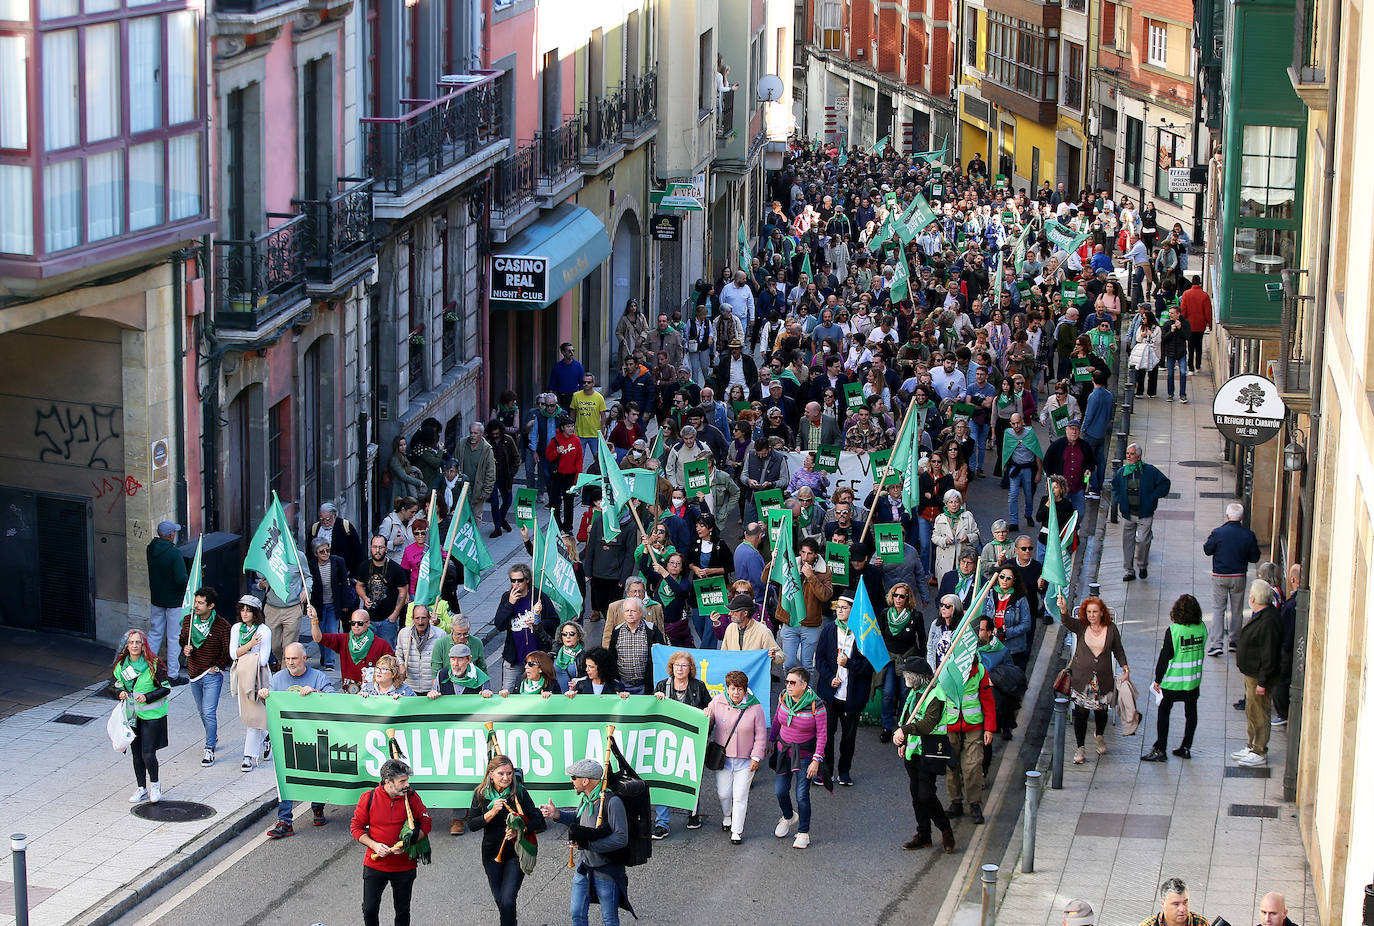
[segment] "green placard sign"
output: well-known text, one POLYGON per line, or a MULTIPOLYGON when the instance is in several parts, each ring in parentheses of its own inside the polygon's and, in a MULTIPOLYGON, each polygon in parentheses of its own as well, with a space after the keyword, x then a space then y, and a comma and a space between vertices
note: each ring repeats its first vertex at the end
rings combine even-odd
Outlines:
POLYGON ((766 516, 768 512, 782 505, 783 501, 783 492, 778 488, 755 491, 754 498, 756 507, 760 516, 766 516))
POLYGON ((1086 382, 1092 380, 1092 368, 1089 358, 1072 358, 1073 371, 1072 377, 1075 382, 1086 382))
POLYGON ((835 473, 838 469, 841 451, 841 447, 834 445, 823 445, 819 446, 816 452, 815 468, 819 471, 835 473))
POLYGON ((708 462, 704 460, 695 460, 684 464, 684 477, 686 493, 690 496, 694 496, 699 493, 708 492, 709 480, 708 462))
POLYGON ((885 485, 901 481, 901 472, 885 472, 892 453, 890 449, 869 452, 870 472, 876 484, 885 485))
POLYGON ((750 407, 750 401, 745 400, 731 402, 731 405, 736 414, 750 407))
POLYGON ((716 576, 693 581, 698 611, 703 614, 721 614, 728 613, 728 592, 724 577, 716 576))
POLYGON ((895 523, 873 525, 873 529, 876 545, 876 551, 886 562, 890 556, 900 561, 903 553, 903 528, 901 524, 895 523))
POLYGON ((852 382, 844 384, 843 391, 847 413, 852 413, 856 410, 864 405, 863 388, 863 383, 852 382))
POLYGON ((849 584, 849 547, 841 543, 827 542, 825 550, 826 561, 832 573, 832 581, 835 586, 845 586, 849 584))
POLYGON ((347 694, 273 692, 267 700, 267 717, 279 794, 282 800, 315 801, 350 806, 377 784, 380 767, 388 757, 386 729, 392 729, 412 772, 410 783, 430 807, 468 807, 487 766, 486 722, 492 722, 499 749, 524 771, 525 784, 537 804, 552 799, 557 806, 575 806, 576 798, 565 768, 584 758, 603 760, 605 727, 614 724, 616 740, 626 759, 649 785, 652 803, 694 810, 702 772, 707 721, 701 711, 668 699, 660 701, 650 696, 560 698, 544 699, 533 694, 484 699, 477 695, 455 695, 436 698, 363 698, 347 694))
POLYGON ((1056 433, 1062 435, 1065 431, 1069 418, 1069 409, 1067 405, 1062 405, 1055 408, 1050 411, 1050 419, 1056 433))
POLYGON ((515 504, 517 521, 520 526, 533 530, 535 526, 535 512, 538 494, 537 489, 531 488, 520 488, 516 490, 515 504))
POLYGON ((956 416, 970 418, 977 412, 977 407, 970 404, 956 402, 951 404, 949 408, 948 419, 952 422, 956 416))

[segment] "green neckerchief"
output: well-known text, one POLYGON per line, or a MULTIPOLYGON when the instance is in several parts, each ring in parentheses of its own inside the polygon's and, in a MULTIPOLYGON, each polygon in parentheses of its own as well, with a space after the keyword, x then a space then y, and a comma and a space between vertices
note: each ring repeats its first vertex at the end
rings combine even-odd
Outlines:
POLYGON ((997 399, 997 408, 1000 409, 1004 408, 1012 402, 1014 397, 1013 395, 1009 395, 999 392, 997 399))
POLYGON ((456 688, 463 688, 467 689, 478 688, 490 679, 474 662, 469 662, 468 670, 463 676, 453 676, 451 669, 448 676, 456 688))
POLYGON ((1142 462, 1136 462, 1134 463, 1128 463, 1123 465, 1123 473, 1129 476, 1140 471, 1142 467, 1142 462))
POLYGON ((530 679, 522 679, 518 691, 519 694, 540 693, 544 690, 544 681, 541 675, 541 678, 532 680, 530 679))
POLYGON ((1005 649, 1005 645, 994 636, 989 643, 978 647, 978 652, 983 653, 991 653, 1000 651, 1005 649))
POLYGON ((734 709, 742 711, 754 705, 761 704, 750 688, 746 690, 746 694, 740 703, 737 704, 729 700, 728 692, 726 695, 726 702, 728 706, 734 709))
POLYGON ((888 628, 890 633, 894 634, 898 634, 902 632, 910 621, 913 615, 912 611, 906 608, 900 609, 890 607, 887 609, 886 618, 888 628))
POLYGON ((560 646, 554 657, 554 662, 557 669, 566 669, 573 664, 578 655, 584 651, 584 645, 580 643, 574 647, 560 646))
POLYGON ((355 665, 361 665, 372 645, 375 634, 370 624, 367 630, 362 636, 350 634, 348 644, 350 658, 355 665))
POLYGON ((976 572, 965 576, 960 574, 956 585, 955 594, 961 597, 975 578, 976 572))
POLYGON ((489 783, 482 789, 482 797, 488 804, 488 810, 498 801, 512 797, 514 793, 514 781, 511 786, 503 790, 498 790, 489 783))
POLYGON ((240 623, 237 635, 237 647, 241 647, 248 644, 259 625, 247 625, 240 623))
POLYGON ((204 620, 200 619, 193 610, 189 628, 189 643, 194 648, 199 648, 208 637, 211 628, 217 616, 213 608, 204 620))
POLYGON ((786 716, 784 725, 789 726, 799 713, 807 709, 816 699, 815 691, 808 687, 799 701, 793 701, 790 695, 784 694, 780 704, 786 716))
POLYGON ((576 814, 579 817, 586 811, 594 807, 601 796, 603 788, 599 781, 591 791, 581 796, 576 814))
POLYGON ((1015 588, 1004 593, 998 588, 994 588, 991 593, 997 602, 1008 601, 1012 598, 1015 593, 1015 588))
POLYGON ((957 509, 952 511, 946 506, 943 507, 942 512, 945 516, 949 518, 951 525, 955 524, 960 518, 964 510, 962 505, 957 509))

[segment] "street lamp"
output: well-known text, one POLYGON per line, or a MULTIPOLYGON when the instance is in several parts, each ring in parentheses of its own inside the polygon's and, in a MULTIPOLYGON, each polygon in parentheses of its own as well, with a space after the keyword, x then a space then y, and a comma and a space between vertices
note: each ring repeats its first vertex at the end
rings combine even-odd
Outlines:
POLYGON ((1304 435, 1300 429, 1294 427, 1293 436, 1284 448, 1283 454, 1284 458, 1283 462, 1284 472, 1297 473, 1304 471, 1306 463, 1306 448, 1303 443, 1304 435))

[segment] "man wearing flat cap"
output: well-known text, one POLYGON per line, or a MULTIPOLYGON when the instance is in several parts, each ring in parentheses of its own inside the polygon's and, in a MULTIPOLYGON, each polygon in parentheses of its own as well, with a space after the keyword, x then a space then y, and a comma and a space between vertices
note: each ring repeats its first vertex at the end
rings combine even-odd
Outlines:
POLYGON ((1064 436, 1053 441, 1045 451, 1044 467, 1047 474, 1063 476, 1067 484, 1067 497, 1072 503, 1080 518, 1084 516, 1087 481, 1097 464, 1097 455, 1094 446, 1081 437, 1082 420, 1076 417, 1067 422, 1064 436))
POLYGON ((573 926, 587 926, 590 903, 600 903, 603 926, 619 926, 619 909, 623 907, 634 915, 627 896, 627 879, 624 865, 612 860, 612 854, 626 846, 629 840, 628 822, 623 800, 603 786, 605 770, 600 762, 589 758, 578 761, 566 768, 579 802, 575 809, 557 809, 551 800, 540 808, 544 817, 568 826, 570 842, 580 850, 572 882, 570 913, 573 926))
POLYGON ((1064 906, 1062 926, 1095 926, 1097 921, 1095 913, 1092 907, 1086 900, 1072 900, 1064 906))

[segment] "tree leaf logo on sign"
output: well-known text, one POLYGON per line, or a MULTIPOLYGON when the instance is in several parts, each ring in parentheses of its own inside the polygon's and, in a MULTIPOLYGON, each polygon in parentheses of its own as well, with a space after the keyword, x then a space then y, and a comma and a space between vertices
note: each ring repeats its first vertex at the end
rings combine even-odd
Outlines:
POLYGON ((1256 374, 1241 374, 1228 380, 1219 387, 1213 403, 1214 421, 1220 433, 1229 441, 1247 447, 1253 447, 1271 440, 1282 430, 1288 411, 1274 382, 1256 374))

